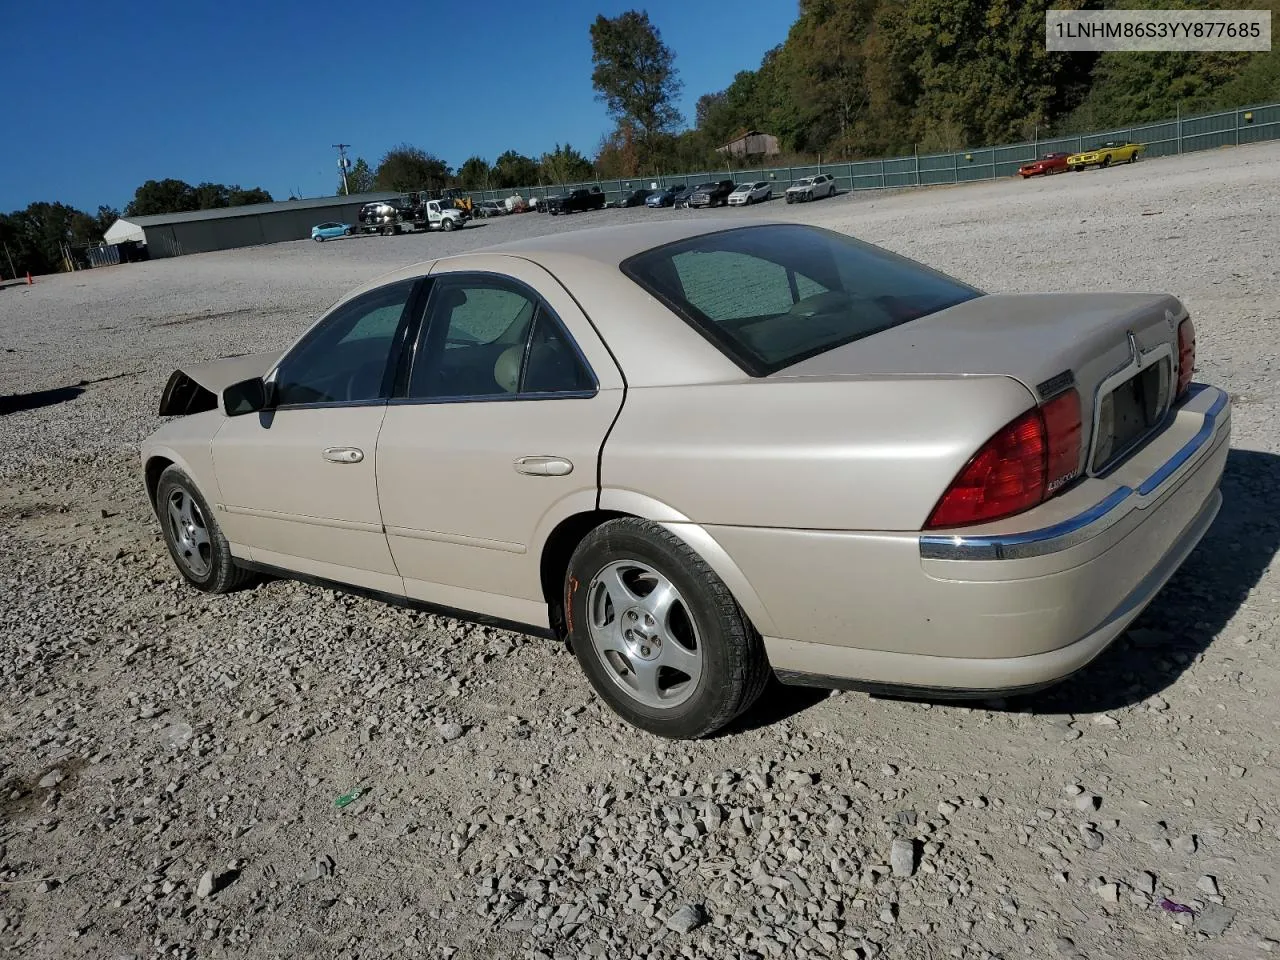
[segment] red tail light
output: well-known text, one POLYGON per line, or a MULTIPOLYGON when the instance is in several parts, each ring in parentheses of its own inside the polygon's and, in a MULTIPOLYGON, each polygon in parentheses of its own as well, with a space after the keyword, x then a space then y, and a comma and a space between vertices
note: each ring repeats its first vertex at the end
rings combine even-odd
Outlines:
POLYGON ((1179 355, 1177 389, 1176 396, 1181 397, 1189 387, 1194 370, 1196 353, 1196 339, 1194 326, 1192 320, 1188 317, 1181 322, 1178 329, 1178 341, 1179 355))
POLYGON ((1046 499, 1075 477, 1079 467, 1081 447, 1081 408, 1078 393, 1072 389, 1053 398, 1041 407, 1048 439, 1048 451, 1046 499))
POLYGON ((925 526, 929 529, 963 526, 996 520, 1030 509, 1059 492, 1077 474, 1081 447, 1081 419, 1079 395, 1073 388, 1015 419, 998 432, 970 459, 936 505, 925 526))

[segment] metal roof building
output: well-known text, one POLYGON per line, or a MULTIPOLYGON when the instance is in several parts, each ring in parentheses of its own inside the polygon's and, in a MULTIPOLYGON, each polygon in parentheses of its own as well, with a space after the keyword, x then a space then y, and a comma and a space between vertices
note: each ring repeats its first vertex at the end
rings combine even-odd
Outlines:
POLYGON ((778 137, 756 130, 744 130, 729 142, 716 148, 717 153, 738 157, 761 156, 773 156, 780 153, 778 137))
POLYGON ((310 238, 312 227, 323 222, 336 221, 355 224, 361 206, 371 201, 395 198, 401 195, 391 191, 364 194, 284 201, 179 213, 126 217, 117 220, 104 234, 107 245, 133 241, 145 243, 149 258, 168 257, 310 238))

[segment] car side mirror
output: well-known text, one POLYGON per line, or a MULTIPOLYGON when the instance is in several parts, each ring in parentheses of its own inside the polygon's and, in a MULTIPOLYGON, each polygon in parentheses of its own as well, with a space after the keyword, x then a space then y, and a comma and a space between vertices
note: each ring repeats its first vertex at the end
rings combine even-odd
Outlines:
POLYGON ((222 393, 224 410, 227 416, 238 416, 256 412, 266 409, 270 406, 270 388, 260 376, 227 386, 222 393))

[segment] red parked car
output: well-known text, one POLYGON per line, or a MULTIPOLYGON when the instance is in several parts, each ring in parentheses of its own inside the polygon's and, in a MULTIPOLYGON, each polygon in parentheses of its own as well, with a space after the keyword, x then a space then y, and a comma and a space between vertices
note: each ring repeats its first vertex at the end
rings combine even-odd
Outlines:
POLYGON ((1067 164, 1068 152, 1050 152, 1038 159, 1023 165, 1019 169, 1018 174, 1025 179, 1035 175, 1047 175, 1064 172, 1068 169, 1067 164))

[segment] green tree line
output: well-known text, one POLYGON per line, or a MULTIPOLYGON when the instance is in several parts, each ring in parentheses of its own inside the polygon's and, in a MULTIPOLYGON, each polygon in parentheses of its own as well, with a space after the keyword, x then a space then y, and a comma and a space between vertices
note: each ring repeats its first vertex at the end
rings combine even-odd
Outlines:
POLYGON ((703 95, 697 102, 696 130, 711 143, 723 143, 743 129, 760 129, 778 136, 785 150, 850 159, 1013 142, 1041 133, 1067 134, 1172 118, 1176 112, 1203 112, 1280 99, 1280 48, 1266 53, 1121 52, 1052 54, 1045 49, 1045 12, 1049 9, 1232 9, 1252 6, 1277 12, 1277 0, 1131 0, 1122 3, 1081 0, 800 0, 798 17, 784 43, 768 52, 757 69, 740 72, 725 90, 703 95))
MULTIPOLYGON (((0 215, 0 277, 50 273, 64 268, 64 246, 73 250, 100 243, 106 230, 122 215, 118 209, 103 205, 93 215, 62 203, 34 202, 24 209, 0 215)), ((147 180, 137 188, 125 211, 126 215, 134 216, 203 210, 270 202, 273 198, 266 190, 206 182, 194 186, 178 179, 147 180)))

